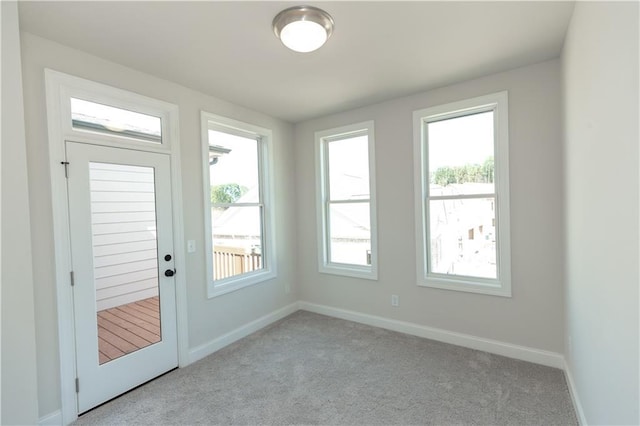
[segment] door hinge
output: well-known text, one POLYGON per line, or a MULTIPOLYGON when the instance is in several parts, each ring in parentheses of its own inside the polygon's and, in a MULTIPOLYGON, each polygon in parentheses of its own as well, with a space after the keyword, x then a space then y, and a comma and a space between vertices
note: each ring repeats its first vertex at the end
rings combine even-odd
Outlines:
POLYGON ((71 286, 74 286, 75 284, 74 272, 72 271, 70 271, 70 282, 71 286))
POLYGON ((75 378, 75 387, 76 393, 79 393, 79 378, 75 378))
POLYGON ((66 161, 63 161, 59 164, 62 164, 64 166, 65 170, 65 178, 68 178, 68 167, 70 163, 66 161))

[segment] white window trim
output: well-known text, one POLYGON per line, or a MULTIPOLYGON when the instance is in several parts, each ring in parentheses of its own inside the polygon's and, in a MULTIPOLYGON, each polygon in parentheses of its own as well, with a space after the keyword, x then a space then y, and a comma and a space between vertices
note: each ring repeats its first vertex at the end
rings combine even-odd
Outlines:
MULTIPOLYGON (((70 424, 78 418, 77 405, 77 394, 73 385, 76 375, 76 361, 72 287, 69 283, 69 272, 71 268, 67 183, 59 164, 65 160, 65 144, 67 140, 171 155, 171 173, 174 223, 173 230, 175 266, 178 271, 186 271, 183 224, 182 194, 178 106, 165 102, 49 69, 44 69, 45 82, 49 157, 52 200, 52 212, 54 244, 60 374, 61 412, 62 424, 70 424), (70 97, 80 97, 87 100, 105 103, 139 112, 160 116, 162 120, 163 143, 159 144, 140 141, 126 137, 75 130, 71 124, 70 97)), ((179 367, 183 367, 189 364, 186 276, 180 273, 175 275, 178 352, 179 367)))
POLYGON ((268 129, 206 112, 201 110, 202 153, 203 181, 205 216, 205 239, 207 274, 207 297, 211 298, 219 296, 275 278, 277 274, 277 268, 274 214, 272 168, 272 131, 268 129), (215 130, 237 135, 260 138, 259 166, 261 170, 259 175, 264 215, 263 234, 264 247, 263 252, 263 269, 215 281, 213 274, 213 251, 211 219, 209 147, 208 130, 215 130))
POLYGON ((511 297, 510 225, 508 123, 508 94, 506 90, 497 93, 414 111, 413 115, 414 129, 414 161, 416 248, 417 282, 419 286, 468 292, 507 297, 511 297), (429 213, 427 201, 428 193, 428 155, 424 131, 426 122, 469 115, 469 113, 494 110, 494 146, 496 215, 497 251, 496 255, 498 279, 491 279, 431 273, 429 269, 429 213))
POLYGON ((373 120, 351 125, 315 132, 316 176, 316 191, 318 258, 319 272, 337 275, 374 280, 378 279, 377 221, 376 209, 375 153, 374 124, 373 120), (329 247, 328 240, 327 193, 328 179, 326 153, 326 141, 339 139, 355 133, 366 133, 368 137, 369 176, 370 194, 369 202, 370 206, 371 258, 371 265, 366 266, 349 264, 333 263, 329 261, 328 254, 329 247))

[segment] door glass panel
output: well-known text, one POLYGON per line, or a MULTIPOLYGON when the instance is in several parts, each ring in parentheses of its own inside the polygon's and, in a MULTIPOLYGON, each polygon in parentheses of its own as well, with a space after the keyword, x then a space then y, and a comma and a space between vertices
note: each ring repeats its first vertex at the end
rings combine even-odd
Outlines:
POLYGON ((89 166, 90 178, 91 219, 93 248, 93 264, 96 293, 99 363, 102 364, 155 343, 161 340, 159 300, 154 167, 145 167, 91 162, 89 166))

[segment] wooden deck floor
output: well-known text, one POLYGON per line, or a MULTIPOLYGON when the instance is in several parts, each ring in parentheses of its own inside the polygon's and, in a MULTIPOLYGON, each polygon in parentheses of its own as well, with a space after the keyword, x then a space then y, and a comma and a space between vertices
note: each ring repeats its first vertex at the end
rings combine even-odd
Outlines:
POLYGON ((155 343, 161 341, 159 300, 157 296, 97 312, 99 352, 99 363, 102 364, 155 343))

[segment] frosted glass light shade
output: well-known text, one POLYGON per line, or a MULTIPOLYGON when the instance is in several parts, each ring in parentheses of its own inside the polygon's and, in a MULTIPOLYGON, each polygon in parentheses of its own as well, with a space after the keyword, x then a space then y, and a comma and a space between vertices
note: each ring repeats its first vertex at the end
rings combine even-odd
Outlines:
POLYGON ((323 45, 331 35, 333 30, 333 20, 329 14, 322 10, 311 6, 296 6, 282 11, 273 19, 273 29, 276 36, 281 39, 282 43, 291 50, 304 53, 314 51, 323 45))
POLYGON ((296 21, 285 26, 280 33, 280 38, 283 44, 290 49, 295 51, 304 53, 313 51, 321 47, 327 41, 327 34, 324 28, 320 25, 311 21, 296 21))

